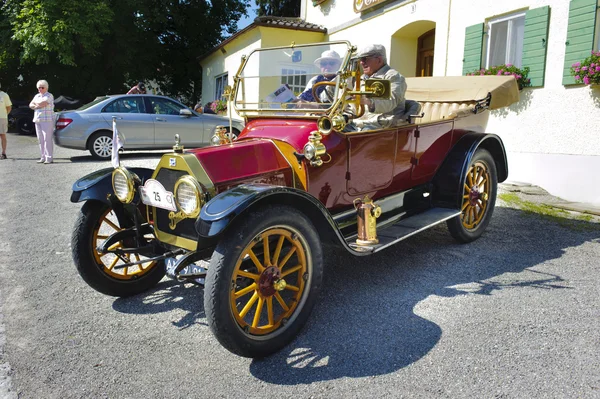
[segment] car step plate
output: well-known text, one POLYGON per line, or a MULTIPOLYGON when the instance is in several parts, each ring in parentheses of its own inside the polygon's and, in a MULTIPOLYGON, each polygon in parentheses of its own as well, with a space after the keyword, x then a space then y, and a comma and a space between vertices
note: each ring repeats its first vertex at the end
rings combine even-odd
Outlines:
POLYGON ((372 253, 377 252, 411 236, 425 230, 454 217, 460 215, 460 211, 455 209, 439 208, 433 208, 424 212, 402 220, 394 224, 381 228, 377 229, 379 244, 371 246, 357 246, 355 240, 356 236, 351 237, 346 240, 349 246, 357 252, 368 253, 372 253))

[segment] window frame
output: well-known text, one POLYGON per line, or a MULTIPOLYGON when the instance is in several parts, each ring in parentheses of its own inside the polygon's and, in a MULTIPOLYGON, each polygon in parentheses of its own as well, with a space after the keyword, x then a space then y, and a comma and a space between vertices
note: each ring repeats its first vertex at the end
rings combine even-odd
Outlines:
MULTIPOLYGON (((519 11, 513 12, 512 13, 497 17, 488 19, 485 23, 486 32, 487 38, 485 41, 485 69, 489 68, 494 65, 490 65, 491 57, 490 49, 492 36, 493 24, 513 20, 522 17, 525 22, 526 14, 526 10, 519 11)), ((512 24, 508 23, 508 28, 506 40, 507 41, 506 52, 507 55, 510 54, 510 43, 509 39, 511 35, 512 28, 512 24)), ((504 64, 509 63, 516 64, 511 60, 507 60, 505 56, 504 64)), ((522 67, 522 65, 517 65, 518 67, 522 67)))
POLYGON ((228 83, 228 71, 223 73, 215 76, 215 100, 221 100, 226 87, 228 83))
POLYGON ((100 113, 127 113, 142 114, 146 113, 146 108, 143 96, 133 95, 127 95, 125 98, 125 96, 114 99, 104 106, 100 111, 100 113), (107 109, 118 102, 122 102, 123 101, 135 101, 138 105, 137 109, 141 112, 125 112, 111 111, 107 111, 107 109))
POLYGON ((305 90, 306 86, 310 80, 310 74, 315 75, 310 71, 311 67, 304 65, 300 66, 296 64, 283 64, 280 66, 281 70, 280 74, 281 80, 281 84, 287 84, 294 94, 301 93, 305 90), (300 85, 290 84, 287 82, 283 82, 284 78, 293 77, 296 76, 300 76, 300 85), (294 74, 285 75, 283 70, 293 70, 294 74), (305 81, 302 86, 302 78, 303 76, 305 81), (295 74, 298 70, 301 74, 295 74))
POLYGON ((600 51, 600 0, 597 1, 596 15, 595 32, 593 46, 593 50, 596 51, 600 51))

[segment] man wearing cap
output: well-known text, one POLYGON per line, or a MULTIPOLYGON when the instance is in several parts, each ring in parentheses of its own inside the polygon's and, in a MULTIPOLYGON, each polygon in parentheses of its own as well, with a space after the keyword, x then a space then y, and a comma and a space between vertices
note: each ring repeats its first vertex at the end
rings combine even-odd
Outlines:
MULTIPOLYGON (((298 97, 298 99, 303 101, 314 102, 315 100, 312 93, 312 88, 316 83, 324 81, 330 81, 334 79, 338 70, 339 70, 342 60, 338 53, 333 50, 327 50, 322 53, 321 57, 317 58, 314 62, 315 65, 320 68, 321 74, 318 75, 309 80, 305 89, 298 97)), ((316 94, 321 102, 331 102, 333 99, 332 86, 322 86, 316 89, 316 94)))
POLYGON ((138 82, 138 84, 132 87, 127 93, 128 94, 146 94, 146 88, 144 83, 142 82, 138 82))
POLYGON ((365 114, 360 118, 354 120, 356 127, 362 130, 369 129, 385 128, 391 126, 401 124, 405 118, 405 95, 407 87, 406 80, 400 73, 393 69, 387 64, 386 51, 384 46, 379 44, 371 44, 359 50, 356 57, 359 61, 363 69, 363 74, 362 79, 373 78, 386 79, 391 82, 391 96, 388 98, 369 98, 365 96, 361 97, 361 103, 366 107, 365 114))

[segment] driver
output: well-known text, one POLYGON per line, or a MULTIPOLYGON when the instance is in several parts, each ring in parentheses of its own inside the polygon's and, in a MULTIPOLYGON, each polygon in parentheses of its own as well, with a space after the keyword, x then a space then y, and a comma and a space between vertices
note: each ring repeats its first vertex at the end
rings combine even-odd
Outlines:
MULTIPOLYGON (((315 65, 320 68, 321 74, 318 75, 309 80, 305 89, 297 98, 302 101, 315 102, 312 92, 312 88, 316 83, 324 81, 332 81, 336 76, 336 74, 340 67, 342 60, 338 53, 333 50, 327 50, 322 53, 321 57, 317 58, 314 62, 315 65)), ((316 94, 321 102, 331 102, 333 99, 333 93, 334 87, 330 86, 322 86, 317 88, 316 94)))
POLYGON ((376 78, 389 80, 391 84, 391 96, 388 98, 369 98, 365 96, 361 96, 361 103, 366 107, 364 115, 354 120, 356 127, 362 130, 384 128, 404 123, 406 118, 405 101, 406 103, 405 95, 407 88, 406 80, 400 73, 393 69, 387 64, 386 51, 384 46, 379 44, 371 44, 359 50, 356 56, 360 63, 363 69, 363 80, 370 78, 376 78))

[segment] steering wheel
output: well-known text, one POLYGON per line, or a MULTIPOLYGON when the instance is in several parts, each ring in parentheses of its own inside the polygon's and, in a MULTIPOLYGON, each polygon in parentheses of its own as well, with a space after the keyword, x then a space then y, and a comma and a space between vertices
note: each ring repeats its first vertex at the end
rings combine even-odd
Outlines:
POLYGON ((320 81, 322 82, 315 83, 312 87, 312 95, 316 102, 321 103, 321 102, 320 98, 316 95, 317 90, 315 90, 319 87, 324 86, 335 86, 337 82, 333 81, 320 81))

